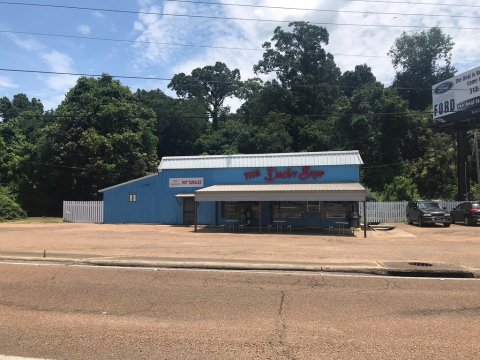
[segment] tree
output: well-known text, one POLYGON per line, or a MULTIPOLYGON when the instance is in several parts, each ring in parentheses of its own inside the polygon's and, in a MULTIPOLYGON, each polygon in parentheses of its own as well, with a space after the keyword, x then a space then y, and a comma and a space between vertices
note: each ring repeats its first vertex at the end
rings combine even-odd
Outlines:
POLYGON ((342 92, 345 96, 351 96, 355 90, 367 85, 370 85, 376 82, 376 79, 368 65, 365 64, 361 65, 357 65, 353 71, 347 71, 342 74, 340 80, 340 84, 342 92))
POLYGON ((416 159, 409 161, 409 165, 405 167, 406 175, 413 179, 417 185, 420 193, 424 198, 433 199, 454 199, 456 192, 456 174, 455 167, 456 161, 455 142, 453 138, 446 134, 433 133, 430 129, 425 146, 425 151, 422 156, 416 159))
POLYGON ((396 176, 391 183, 385 186, 384 195, 384 201, 411 201, 419 199, 419 195, 418 190, 415 184, 412 179, 404 176, 396 176))
POLYGON ((265 50, 263 57, 254 68, 254 72, 266 74, 275 73, 282 86, 292 93, 291 105, 295 115, 324 113, 330 108, 339 92, 337 86, 340 75, 340 71, 336 65, 333 56, 323 49, 323 45, 327 45, 329 41, 329 35, 326 28, 310 24, 306 22, 293 22, 288 25, 293 29, 289 32, 277 27, 274 31, 272 42, 266 42, 262 45, 265 50))
POLYGON ((214 128, 218 128, 218 124, 222 115, 228 113, 228 109, 223 105, 226 98, 237 95, 240 85, 240 72, 238 69, 230 70, 227 65, 221 62, 216 62, 214 66, 206 66, 202 68, 197 68, 192 71, 190 76, 183 73, 176 74, 172 79, 168 87, 176 92, 177 96, 184 98, 195 99, 203 103, 207 114, 211 118, 214 128))
POLYGON ((201 103, 194 99, 174 99, 166 95, 159 89, 150 91, 142 90, 138 90, 135 94, 135 96, 141 104, 155 111, 156 115, 156 129, 155 134, 158 138, 157 156, 160 159, 164 156, 174 156, 191 155, 195 153, 195 143, 206 130, 209 126, 208 117, 203 114, 203 107, 201 103))
POLYGON ((30 158, 19 163, 19 171, 27 176, 20 184, 20 203, 32 213, 39 215, 51 215, 60 213, 63 200, 93 200, 99 197, 98 190, 109 186, 154 172, 158 164, 157 151, 157 139, 155 135, 155 113, 138 102, 129 89, 107 75, 103 75, 99 79, 82 77, 70 91, 55 112, 53 121, 40 131, 40 135, 30 158))
POLYGON ((21 207, 8 192, 1 188, 0 189, 0 221, 7 220, 15 220, 27 217, 26 216, 26 213, 21 207))
POLYGON ((409 136, 408 132, 412 121, 406 102, 392 91, 384 88, 377 83, 354 91, 350 98, 342 97, 337 101, 332 121, 335 129, 332 138, 333 147, 340 150, 359 150, 365 161, 365 166, 362 171, 363 182, 374 191, 383 191, 385 184, 391 182, 395 176, 402 172, 403 153, 405 152, 405 139, 409 136))
POLYGON ((411 109, 420 110, 424 110, 431 102, 431 87, 437 83, 454 76, 455 68, 451 66, 451 52, 454 44, 451 37, 443 33, 440 28, 436 27, 427 30, 415 32, 409 34, 404 32, 400 37, 395 40, 394 44, 388 53, 392 60, 393 65, 396 70, 396 75, 392 86, 397 88, 400 95, 409 102, 411 109))
POLYGON ((40 100, 34 98, 30 101, 25 94, 15 94, 11 102, 7 97, 2 97, 0 100, 0 119, 5 123, 18 116, 24 113, 28 113, 31 115, 38 115, 43 113, 43 106, 40 100))
POLYGON ((213 155, 245 153, 251 153, 252 145, 252 139, 256 128, 247 125, 240 119, 234 117, 232 118, 227 117, 227 119, 221 123, 219 125, 217 129, 209 128, 205 133, 201 135, 196 144, 197 153, 213 155))

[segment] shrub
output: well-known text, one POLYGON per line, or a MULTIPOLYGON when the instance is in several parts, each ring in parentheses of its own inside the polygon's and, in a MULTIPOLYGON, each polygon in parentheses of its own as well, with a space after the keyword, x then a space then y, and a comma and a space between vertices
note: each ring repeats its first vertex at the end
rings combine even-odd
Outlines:
POLYGON ((414 182, 410 178, 403 176, 398 176, 393 179, 392 183, 385 185, 384 196, 385 201, 409 201, 418 199, 419 195, 418 190, 414 182))
POLYGON ((10 196, 5 193, 0 192, 0 220, 14 220, 24 218, 27 216, 25 212, 21 207, 21 206, 14 201, 11 196, 10 196))

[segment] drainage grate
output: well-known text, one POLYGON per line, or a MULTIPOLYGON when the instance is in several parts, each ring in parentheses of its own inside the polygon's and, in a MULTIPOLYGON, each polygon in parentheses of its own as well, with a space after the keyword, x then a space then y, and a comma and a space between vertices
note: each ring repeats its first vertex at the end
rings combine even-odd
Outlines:
POLYGON ((434 265, 430 263, 418 262, 409 262, 408 264, 412 266, 425 267, 431 267, 434 265))

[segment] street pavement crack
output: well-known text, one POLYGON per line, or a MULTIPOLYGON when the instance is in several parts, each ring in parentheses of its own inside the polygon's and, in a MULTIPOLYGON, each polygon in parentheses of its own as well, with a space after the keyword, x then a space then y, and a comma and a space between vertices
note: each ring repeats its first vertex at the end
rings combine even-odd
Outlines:
POLYGON ((53 281, 54 281, 59 273, 65 270, 64 266, 63 268, 62 266, 61 268, 54 272, 55 273, 51 276, 50 280, 53 281))
POLYGON ((287 326, 285 322, 284 310, 285 300, 285 291, 281 291, 280 301, 277 313, 277 322, 276 329, 277 341, 279 346, 278 350, 281 356, 289 360, 294 360, 296 359, 290 346, 286 344, 286 339, 287 326))

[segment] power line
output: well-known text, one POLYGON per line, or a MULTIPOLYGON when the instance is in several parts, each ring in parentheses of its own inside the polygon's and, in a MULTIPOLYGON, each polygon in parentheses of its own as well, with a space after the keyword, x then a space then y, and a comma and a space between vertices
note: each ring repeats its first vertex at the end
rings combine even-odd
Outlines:
MULTIPOLYGON (((192 47, 208 48, 221 49, 233 50, 258 51, 263 51, 263 49, 257 48, 247 48, 233 47, 215 46, 198 44, 178 43, 161 42, 151 41, 134 40, 114 38, 94 37, 87 36, 75 35, 52 33, 32 32, 22 31, 4 30, 0 30, 0 33, 5 33, 27 35, 54 37, 69 38, 76 39, 93 40, 115 42, 120 42, 135 43, 144 44, 167 45, 171 46, 192 47)), ((363 56, 361 55, 347 55, 350 56, 363 56)))
MULTIPOLYGON (((60 8, 72 10, 79 10, 109 12, 115 13, 152 15, 188 18, 193 18, 215 20, 228 20, 245 21, 258 22, 281 23, 287 24, 298 20, 259 19, 255 18, 231 17, 227 17, 207 15, 175 14, 171 13, 138 11, 101 8, 86 7, 46 4, 9 2, 7 1, 0 1, 0 4, 7 5, 12 5, 36 7, 51 8, 60 8)), ((428 29, 432 28, 431 26, 417 25, 402 25, 380 24, 347 23, 321 22, 309 22, 310 24, 317 25, 330 25, 341 26, 364 27, 396 28, 400 29, 404 28, 411 29, 428 29)), ((467 27, 445 26, 439 26, 437 27, 443 29, 466 30, 480 30, 480 27, 467 27)))
POLYGON ((274 9, 285 10, 306 11, 319 12, 342 13, 364 14, 385 15, 417 16, 428 17, 436 17, 459 18, 464 18, 479 19, 480 16, 459 15, 437 14, 414 13, 392 12, 363 11, 355 10, 348 10, 326 9, 309 8, 291 7, 275 6, 259 5, 245 4, 233 3, 211 2, 207 1, 187 0, 164 0, 170 2, 186 3, 195 4, 210 5, 231 6, 236 7, 259 8, 274 9))
MULTIPOLYGON (((0 33, 9 34, 40 36, 50 37, 65 38, 84 40, 88 40, 112 42, 139 44, 143 44, 150 45, 148 44, 160 45, 184 47, 188 47, 207 48, 224 50, 241 51, 246 51, 263 52, 266 50, 262 48, 229 47, 227 46, 218 46, 201 44, 185 43, 160 42, 154 41, 133 40, 117 38, 112 38, 96 37, 76 35, 53 33, 31 32, 26 31, 0 30, 0 33)), ((339 53, 330 53, 333 55, 339 57, 385 58, 389 58, 389 56, 383 55, 352 54, 339 53)), ((477 59, 460 59, 462 58, 456 60, 460 62, 473 61, 477 59)))
MULTIPOLYGON (((177 43, 161 42, 151 41, 133 40, 114 38, 93 37, 87 36, 75 35, 52 33, 33 32, 6 30, 0 30, 0 33, 28 35, 39 36, 54 37, 78 39, 89 40, 93 40, 113 42, 122 42, 131 43, 163 45, 185 47, 190 47, 209 48, 226 50, 243 51, 249 51, 264 52, 265 50, 261 48, 250 48, 236 47, 218 46, 198 44, 177 43)), ((376 55, 347 54, 333 53, 334 56, 356 57, 377 58, 388 58, 388 56, 376 55)))
MULTIPOLYGON (((284 115, 288 115, 292 117, 325 118, 335 116, 361 116, 365 117, 382 116, 424 115, 430 115, 434 112, 426 111, 417 111, 415 112, 379 112, 357 113, 334 113, 334 112, 319 114, 281 114, 284 115)), ((208 115, 200 116, 191 116, 171 115, 159 113, 154 116, 118 116, 117 119, 122 120, 133 120, 140 119, 147 120, 170 119, 197 120, 208 120, 208 115)), ((45 114, 21 114, 17 116, 32 119, 37 119, 42 116, 45 119, 78 119, 85 116, 90 117, 94 115, 101 117, 104 117, 93 113, 78 113, 78 112, 73 115, 45 114)), ((226 114, 225 117, 226 120, 232 119, 237 120, 263 120, 264 117, 233 114, 226 114)))
POLYGON ((459 7, 476 8, 480 8, 480 5, 473 5, 454 3, 433 3, 429 2, 405 1, 383 0, 343 0, 345 1, 352 2, 373 3, 399 4, 416 5, 438 6, 450 6, 459 7))
MULTIPOLYGON (((0 68, 0 71, 22 73, 34 73, 50 75, 82 76, 89 77, 100 77, 105 74, 80 73, 70 72, 60 72, 40 70, 20 69, 4 68, 0 68)), ((318 84, 291 84, 288 86, 293 88, 297 87, 304 88, 313 87, 342 88, 355 89, 359 88, 358 86, 336 85, 325 83, 320 83, 318 84)), ((128 79, 149 80, 166 81, 170 81, 174 78, 152 77, 122 75, 118 75, 106 74, 106 75, 113 77, 111 78, 128 79)), ((408 87, 389 87, 390 89, 420 91, 432 91, 432 88, 408 87)), ((234 82, 212 80, 205 82, 211 84, 234 84, 234 82)), ((468 91, 468 89, 452 88, 449 90, 468 91)), ((189 82, 196 82, 194 79, 189 82)))

